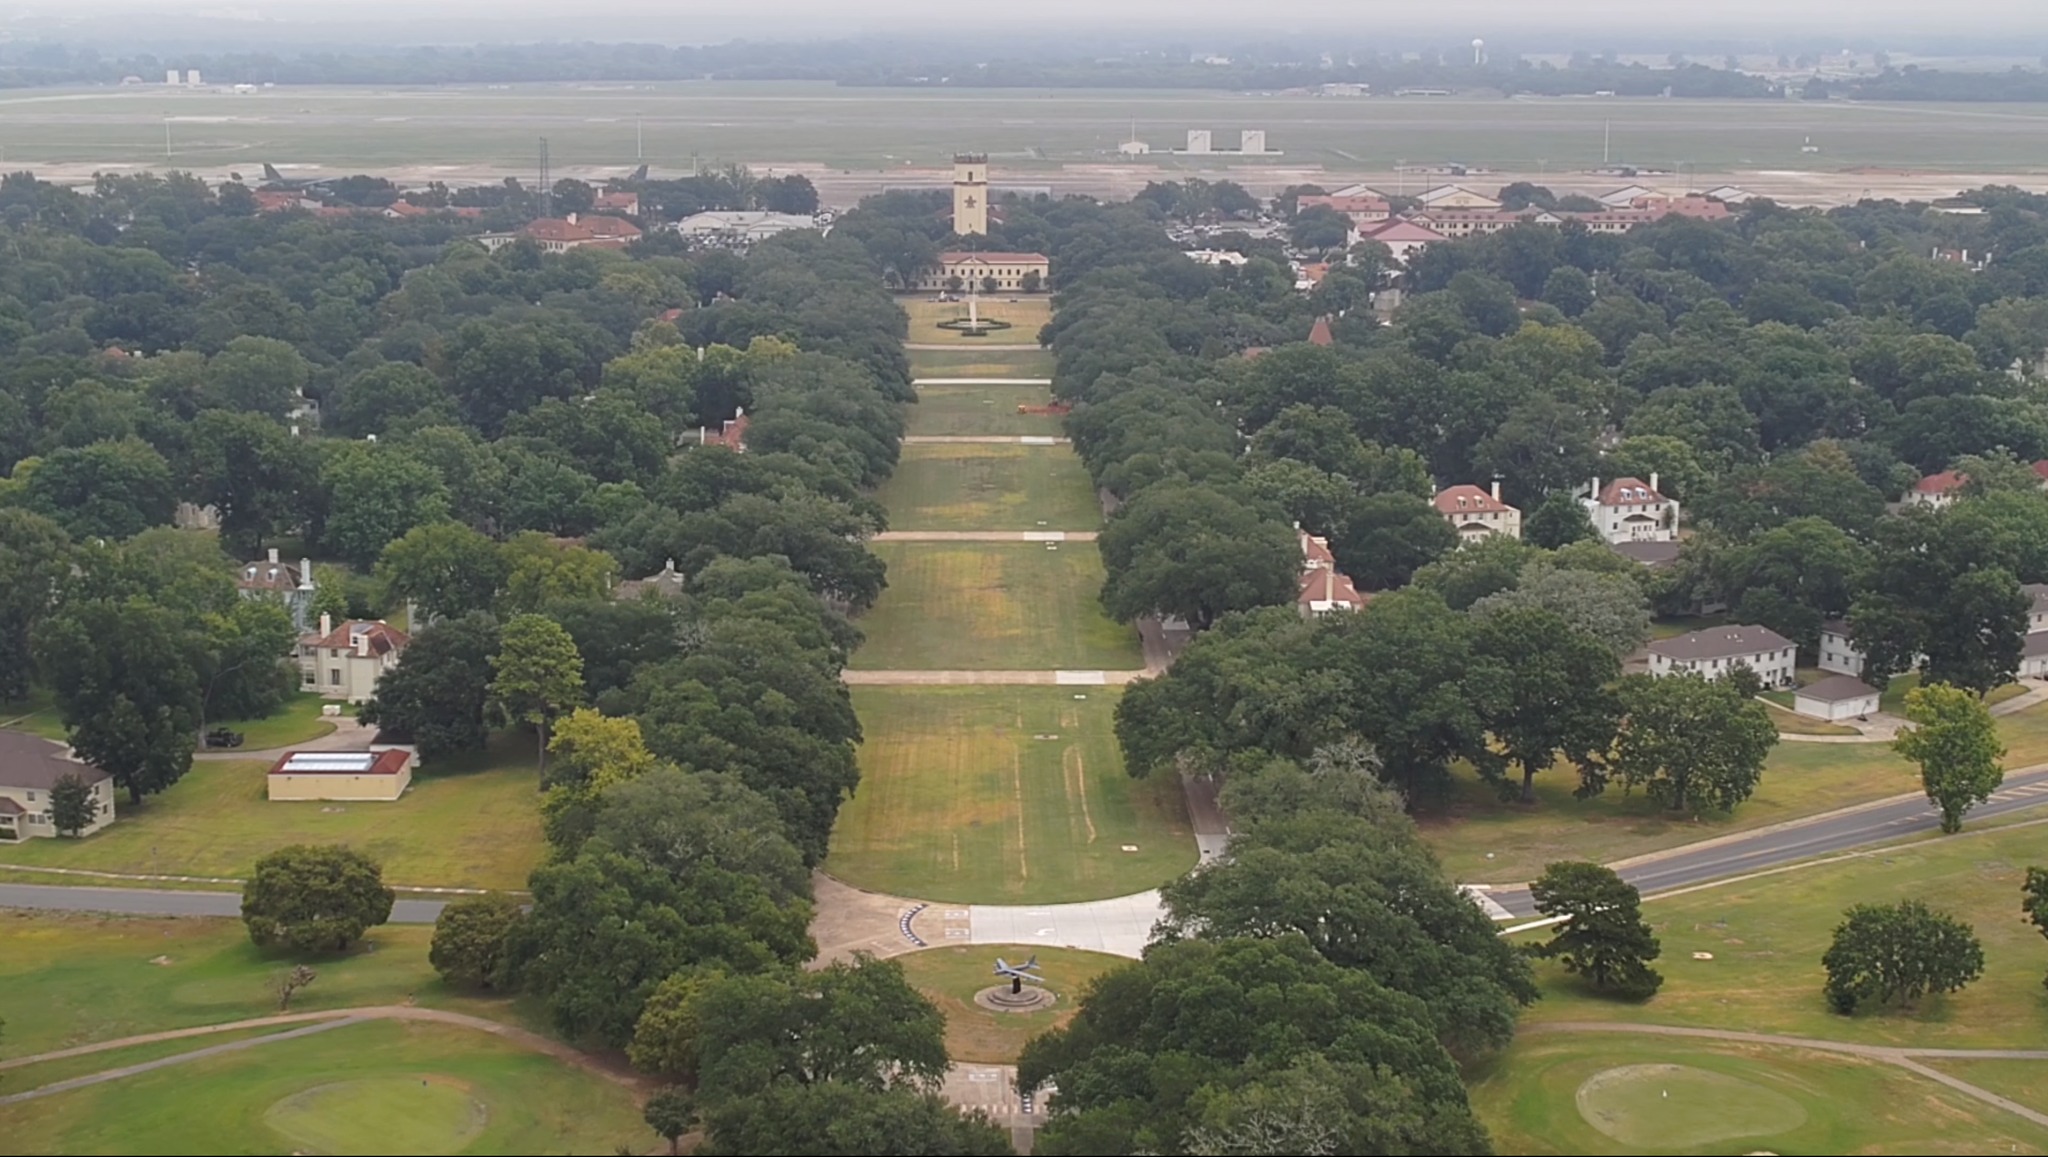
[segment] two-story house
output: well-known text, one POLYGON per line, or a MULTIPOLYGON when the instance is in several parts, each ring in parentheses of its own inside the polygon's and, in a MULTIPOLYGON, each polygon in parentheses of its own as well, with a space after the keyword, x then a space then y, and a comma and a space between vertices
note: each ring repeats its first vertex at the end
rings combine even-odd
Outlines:
POLYGON ((1496 533, 1519 539, 1521 535, 1522 512, 1518 509, 1503 502, 1500 493, 1500 482, 1495 480, 1489 492, 1474 485, 1462 484, 1450 487, 1438 493, 1434 499, 1435 508, 1459 535, 1462 543, 1473 543, 1496 533))
POLYGON ((300 636, 297 657, 302 674, 301 691, 358 704, 374 696, 377 680, 398 665, 401 654, 410 641, 409 635, 382 621, 349 620, 336 625, 329 614, 321 614, 316 632, 300 636))
POLYGON ((1796 648, 1792 641, 1761 625, 1731 625, 1711 628, 1653 642, 1649 646, 1649 673, 1658 677, 1694 672, 1711 679, 1726 677, 1740 665, 1752 670, 1766 688, 1786 688, 1795 684, 1796 648))
MULTIPOLYGON (((2026 633, 2017 674, 2023 678, 2048 678, 2048 583, 2022 584, 2021 590, 2029 599, 2026 633)), ((1866 657, 1854 646, 1847 621, 1832 618, 1822 624, 1817 667, 1832 673, 1861 676, 1866 657)), ((1916 656, 1913 665, 1917 667, 1924 663, 1924 656, 1916 656)))
POLYGON ((236 583, 237 593, 246 598, 274 598, 281 602, 291 617, 294 629, 302 633, 308 630, 312 606, 317 592, 310 560, 302 558, 296 565, 280 562, 278 549, 270 548, 266 561, 245 563, 237 574, 236 583))
POLYGON ((1922 478, 1904 496, 1904 504, 1910 506, 1921 506, 1936 510, 1946 508, 1961 497, 1963 489, 1968 483, 1968 477, 1953 470, 1945 470, 1922 478))
POLYGON ((64 745, 18 730, 0 729, 0 843, 59 835, 51 814, 50 793, 62 777, 73 774, 85 784, 95 805, 93 818, 77 834, 86 836, 114 822, 116 812, 113 776, 100 768, 77 760, 64 745))
POLYGON ((1615 479, 1603 488, 1596 476, 1589 485, 1587 498, 1580 499, 1591 521, 1604 540, 1611 544, 1630 541, 1673 542, 1678 540, 1679 504, 1658 492, 1658 474, 1653 472, 1648 483, 1632 477, 1615 479))
POLYGON ((1353 612, 1363 609, 1372 595, 1358 591, 1350 578, 1335 567, 1334 557, 1325 538, 1297 529, 1298 544, 1302 555, 1302 569, 1298 584, 1296 608, 1301 617, 1308 618, 1335 612, 1353 612))

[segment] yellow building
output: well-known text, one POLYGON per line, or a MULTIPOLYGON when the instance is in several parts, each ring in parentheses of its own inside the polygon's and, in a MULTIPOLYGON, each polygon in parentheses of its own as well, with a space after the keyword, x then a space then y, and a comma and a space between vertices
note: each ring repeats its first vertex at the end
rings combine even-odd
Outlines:
POLYGON ((986 154, 964 153, 954 156, 953 203, 953 233, 962 236, 986 236, 988 232, 988 175, 986 154))
POLYGON ((934 291, 1026 292, 1049 289, 1049 259, 1042 254, 1003 252, 945 252, 940 254, 936 265, 924 271, 916 282, 917 288, 934 291))
POLYGON ((284 754, 266 775, 268 800, 274 801, 396 801, 410 784, 413 752, 400 747, 373 752, 296 752, 284 754))

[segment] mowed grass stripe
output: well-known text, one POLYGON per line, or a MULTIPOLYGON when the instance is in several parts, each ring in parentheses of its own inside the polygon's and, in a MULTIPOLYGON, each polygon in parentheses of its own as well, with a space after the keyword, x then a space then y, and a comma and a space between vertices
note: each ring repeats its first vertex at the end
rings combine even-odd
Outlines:
POLYGON ((1051 401, 1050 389, 1039 386, 993 385, 984 386, 924 385, 917 387, 918 402, 908 410, 910 435, 1032 435, 1058 437, 1064 434, 1060 418, 1051 415, 1019 413, 1020 406, 1042 406, 1051 401))
POLYGON ((957 350, 907 350, 913 375, 919 377, 1051 378, 1056 366, 1056 359, 1050 351, 994 351, 972 348, 957 350))
POLYGON ((989 444, 914 444, 905 446, 894 473, 876 495, 888 509, 891 530, 1095 530, 1103 521, 1090 479, 1078 456, 1068 447, 989 444))
POLYGON ((864 728, 861 786, 841 811, 825 870, 856 887, 950 903, 1055 903, 1108 898, 1152 888, 1194 866, 1196 852, 1178 783, 1169 778, 1139 781, 1126 776, 1112 730, 1116 691, 1102 688, 857 688, 852 694, 864 728))
POLYGON ((1038 544, 876 542, 870 546, 888 567, 888 588, 859 624, 867 639, 850 664, 862 670, 975 670, 1136 669, 1143 664, 1136 630, 1106 618, 1097 599, 1106 574, 1093 543, 1068 543, 1054 550, 1038 544))
POLYGON ((1051 299, 1042 295, 999 295, 981 297, 975 310, 982 321, 1009 322, 1008 328, 990 330, 984 336, 970 337, 958 331, 941 328, 939 322, 968 319, 970 310, 967 302, 937 302, 922 296, 898 296, 897 303, 909 317, 908 341, 912 343, 958 343, 967 348, 988 344, 1036 344, 1041 330, 1051 319, 1051 299))

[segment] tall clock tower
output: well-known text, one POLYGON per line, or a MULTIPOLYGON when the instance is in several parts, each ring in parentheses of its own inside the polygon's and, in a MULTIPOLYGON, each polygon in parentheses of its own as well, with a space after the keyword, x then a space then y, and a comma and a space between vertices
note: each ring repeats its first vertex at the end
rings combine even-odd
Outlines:
POLYGON ((987 155, 978 153, 963 153, 954 155, 953 200, 953 232, 962 236, 975 235, 986 236, 988 232, 988 186, 987 155))

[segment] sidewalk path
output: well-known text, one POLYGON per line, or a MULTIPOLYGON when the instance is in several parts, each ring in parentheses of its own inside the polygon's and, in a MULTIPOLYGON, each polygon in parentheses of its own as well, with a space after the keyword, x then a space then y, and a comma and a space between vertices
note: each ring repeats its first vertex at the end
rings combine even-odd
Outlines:
POLYGON ((875 535, 871 541, 882 542, 1034 542, 1039 543, 1094 542, 1098 536, 1098 531, 914 531, 887 531, 875 535))
POLYGON ((1970 1060, 2015 1060, 2048 1061, 2048 1050, 1914 1048, 1860 1044, 1813 1038, 1712 1029, 1608 1022, 1557 1022, 1523 1026, 1522 1033, 1611 1033, 1703 1039, 1768 1046, 1797 1048, 1851 1055, 1895 1065, 2021 1117, 2038 1126, 2048 1127, 2048 1115, 1918 1062, 1915 1058, 1970 1060))
POLYGON ((947 686, 951 685, 1064 686, 1092 686, 1123 685, 1149 677, 1154 673, 1144 670, 848 670, 841 673, 841 680, 849 686, 947 686))

